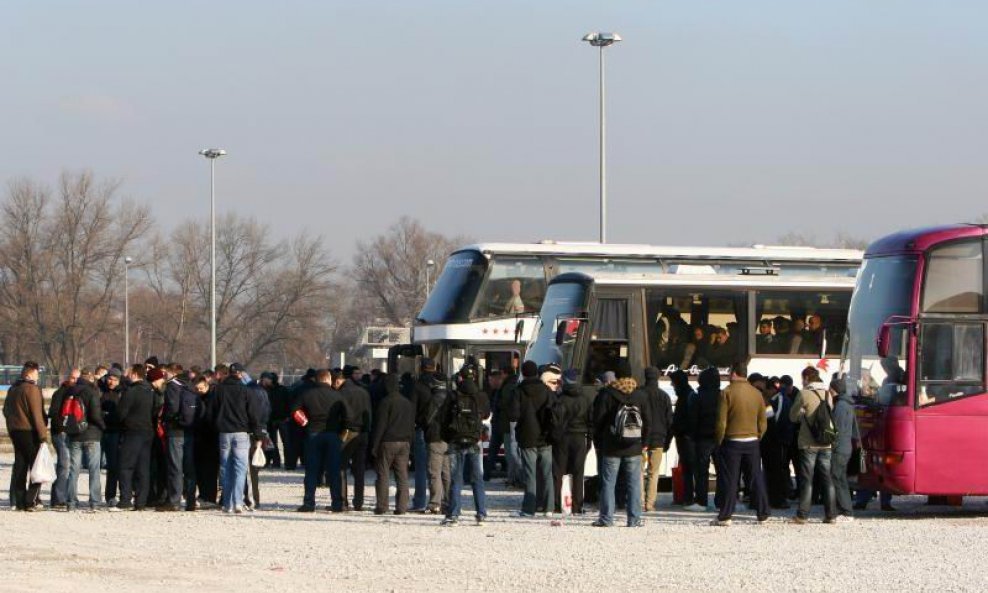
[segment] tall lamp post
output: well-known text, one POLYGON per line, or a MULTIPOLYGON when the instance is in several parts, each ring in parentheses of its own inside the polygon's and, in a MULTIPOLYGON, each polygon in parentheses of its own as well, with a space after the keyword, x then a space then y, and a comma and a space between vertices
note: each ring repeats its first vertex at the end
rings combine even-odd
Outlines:
POLYGON ((429 259, 426 262, 426 276, 425 295, 427 299, 430 295, 431 289, 431 273, 436 264, 435 260, 429 259))
POLYGON ((129 368, 129 357, 130 353, 129 346, 129 266, 133 261, 133 257, 127 256, 123 259, 125 271, 124 282, 124 332, 124 346, 125 350, 123 360, 124 368, 129 368))
POLYGON ((210 345, 210 368, 215 369, 217 361, 217 325, 216 302, 216 263, 215 256, 216 242, 215 219, 215 159, 226 155, 226 150, 217 148, 201 149, 199 154, 210 160, 210 330, 211 334, 210 345))
POLYGON ((606 32, 592 32, 584 36, 582 40, 588 42, 591 46, 599 48, 599 173, 600 217, 599 240, 601 244, 606 243, 606 147, 605 143, 606 133, 605 98, 605 67, 604 48, 622 40, 619 34, 606 32))

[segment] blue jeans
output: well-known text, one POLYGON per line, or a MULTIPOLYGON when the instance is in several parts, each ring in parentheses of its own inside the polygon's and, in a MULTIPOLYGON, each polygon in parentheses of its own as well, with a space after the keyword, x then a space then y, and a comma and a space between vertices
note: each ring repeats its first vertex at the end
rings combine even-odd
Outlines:
POLYGON ((523 481, 520 456, 520 451, 517 445, 515 438, 513 426, 516 423, 512 423, 512 428, 504 433, 504 444, 506 461, 507 475, 507 483, 517 483, 523 481))
POLYGON ((51 505, 57 505, 66 504, 67 498, 66 485, 71 462, 70 460, 69 437, 64 433, 60 433, 54 436, 52 440, 55 448, 56 456, 56 478, 52 485, 51 492, 51 505))
POLYGON ((452 479, 450 501, 446 514, 447 518, 459 518, 461 511, 461 492, 464 480, 464 466, 469 466, 476 513, 476 517, 483 518, 487 517, 485 488, 483 479, 482 452, 479 445, 463 446, 451 445, 448 452, 452 479))
POLYGON ((70 467, 67 478, 66 501, 70 506, 78 506, 77 483, 83 462, 85 458, 89 479, 89 505, 93 506, 102 502, 100 467, 101 457, 100 441, 88 442, 81 442, 75 441, 69 443, 70 455, 70 467))
POLYGON ((799 500, 797 512, 797 517, 807 518, 811 507, 814 482, 814 472, 819 477, 823 490, 824 509, 826 518, 834 518, 836 514, 835 493, 831 472, 831 463, 832 453, 831 449, 807 449, 799 450, 800 458, 799 474, 802 478, 799 491, 799 500))
POLYGON ((521 463, 525 489, 522 504, 522 512, 528 514, 534 514, 540 506, 547 512, 551 512, 554 508, 554 483, 552 471, 552 449, 550 445, 545 447, 529 448, 520 449, 521 463))
POLYGON ((641 521, 642 511, 641 456, 636 455, 627 457, 601 457, 599 465, 601 472, 601 487, 599 520, 608 525, 614 525, 615 491, 617 485, 619 473, 624 473, 627 489, 627 525, 632 526, 641 521))
POLYGON ((243 505, 243 494, 246 486, 248 459, 250 444, 249 434, 243 433, 219 433, 220 461, 220 482, 224 488, 221 503, 223 510, 231 510, 243 505))
POLYGON ((342 442, 338 434, 332 432, 308 433, 305 448, 306 457, 304 461, 305 469, 303 506, 315 508, 315 494, 321 476, 326 474, 331 496, 331 508, 335 511, 342 511, 343 507, 342 478, 341 470, 342 456, 342 442))
POLYGON ((424 432, 420 429, 416 429, 413 447, 414 463, 414 480, 415 488, 414 497, 412 503, 412 508, 418 510, 426 508, 428 501, 428 449, 425 442, 424 432))

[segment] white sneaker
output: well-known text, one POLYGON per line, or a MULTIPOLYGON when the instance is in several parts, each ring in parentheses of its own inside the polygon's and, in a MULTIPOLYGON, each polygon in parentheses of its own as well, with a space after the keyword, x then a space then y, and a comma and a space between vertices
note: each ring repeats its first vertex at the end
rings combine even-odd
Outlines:
POLYGON ((835 519, 835 523, 851 523, 855 520, 853 516, 847 515, 838 515, 835 519))
POLYGON ((693 512, 706 512, 707 508, 702 505, 694 503, 683 508, 684 511, 693 512))

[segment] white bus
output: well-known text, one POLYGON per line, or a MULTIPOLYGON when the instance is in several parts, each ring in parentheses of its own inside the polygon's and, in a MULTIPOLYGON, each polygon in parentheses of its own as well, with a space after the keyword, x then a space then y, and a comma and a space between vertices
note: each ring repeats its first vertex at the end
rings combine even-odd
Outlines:
MULTIPOLYGON (((826 326, 826 354, 839 354, 840 335, 846 322, 847 307, 862 254, 858 251, 767 247, 740 248, 656 246, 542 241, 538 243, 487 243, 466 246, 452 253, 412 328, 412 345, 393 347, 388 368, 415 373, 417 359, 425 355, 435 359, 444 373, 454 373, 471 356, 487 372, 494 369, 511 372, 525 358, 528 341, 536 337, 528 357, 541 363, 558 362, 573 367, 573 359, 564 362, 555 343, 557 321, 567 315, 577 322, 582 314, 590 324, 612 333, 588 332, 579 355, 592 362, 584 366, 588 377, 608 363, 599 361, 624 354, 637 372, 652 363, 668 371, 672 365, 683 366, 677 348, 687 348, 681 335, 673 331, 700 325, 727 331, 726 342, 740 347, 739 353, 755 353, 764 340, 755 340, 756 320, 773 316, 784 329, 785 319, 819 314, 826 326), (593 280, 567 308, 559 303, 566 289, 548 287, 566 274, 580 273, 593 280), (674 325, 663 318, 663 311, 679 311, 679 320, 674 325), (612 314, 623 315, 623 327, 613 327, 612 314)), ((820 361, 801 354, 810 348, 801 344, 793 355, 774 344, 752 362, 751 370, 771 374, 791 373, 803 363, 820 361)))

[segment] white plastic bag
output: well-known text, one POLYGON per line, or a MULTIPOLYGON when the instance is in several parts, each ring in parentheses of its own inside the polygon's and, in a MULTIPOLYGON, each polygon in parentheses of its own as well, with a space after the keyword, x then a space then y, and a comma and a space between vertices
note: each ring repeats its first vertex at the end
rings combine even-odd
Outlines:
POLYGON ((572 513, 572 475, 567 474, 562 477, 560 492, 561 502, 561 507, 563 516, 570 516, 572 513))
POLYGON ((267 465, 267 460, 263 449, 259 444, 254 447, 254 452, 251 459, 251 464, 253 467, 262 468, 267 465))
POLYGON ((31 468, 29 475, 29 482, 32 484, 48 484, 55 481, 56 475, 55 464, 49 447, 46 443, 42 443, 39 449, 31 468))

